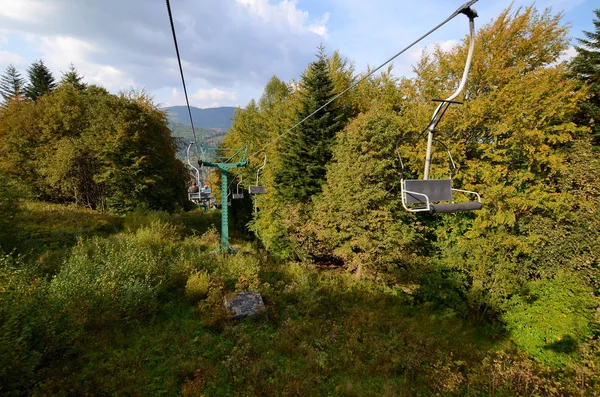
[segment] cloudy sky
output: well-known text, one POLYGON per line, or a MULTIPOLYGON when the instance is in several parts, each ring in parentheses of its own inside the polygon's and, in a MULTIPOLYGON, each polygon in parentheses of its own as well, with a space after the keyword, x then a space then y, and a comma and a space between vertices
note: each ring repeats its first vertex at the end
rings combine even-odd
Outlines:
MULTIPOLYGON (((446 18, 467 0, 171 0, 180 49, 191 104, 198 107, 245 106, 250 99, 259 97, 266 82, 273 74, 286 81, 297 77, 314 58, 317 46, 322 42, 329 53, 338 48, 343 55, 355 61, 357 71, 364 71, 368 64, 375 67, 446 18)), ((12 63, 25 76, 28 65, 41 58, 57 77, 73 63, 89 83, 100 84, 114 93, 132 87, 145 89, 163 106, 185 104, 164 0, 0 0, 0 72, 12 63)), ((571 37, 581 37, 581 30, 593 30, 593 8, 600 8, 597 0, 536 0, 536 7, 541 10, 547 7, 564 13, 563 21, 571 25, 571 37)), ((395 73, 399 75, 409 74, 421 51, 435 42, 447 47, 463 38, 468 28, 466 17, 459 16, 425 41, 395 62, 395 73)), ((480 0, 474 7, 478 12, 477 26, 490 22, 513 0, 480 0)), ((532 0, 514 0, 514 7, 531 4, 532 0)))

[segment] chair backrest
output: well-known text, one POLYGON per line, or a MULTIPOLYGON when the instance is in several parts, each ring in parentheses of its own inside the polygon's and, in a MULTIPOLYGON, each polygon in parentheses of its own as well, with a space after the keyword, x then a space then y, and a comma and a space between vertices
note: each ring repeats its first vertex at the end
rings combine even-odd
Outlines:
POLYGON ((250 185, 248 189, 249 193, 252 194, 266 194, 266 189, 264 186, 260 186, 250 185))
POLYGON ((452 201, 452 183, 450 179, 442 179, 440 180, 403 180, 404 186, 405 201, 408 203, 425 203, 426 201, 423 195, 427 196, 430 202, 443 201, 452 201), (421 194, 412 194, 409 192, 419 193, 421 194))

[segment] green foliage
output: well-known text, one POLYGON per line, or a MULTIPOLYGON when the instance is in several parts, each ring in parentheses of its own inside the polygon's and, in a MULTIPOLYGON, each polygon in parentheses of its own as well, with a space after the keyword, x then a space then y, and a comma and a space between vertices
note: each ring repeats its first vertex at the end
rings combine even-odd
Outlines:
POLYGON ((132 93, 115 96, 98 87, 78 88, 71 84, 65 84, 35 102, 15 102, 3 110, 0 120, 0 149, 6 157, 2 165, 11 173, 32 187, 33 192, 39 197, 55 201, 75 202, 93 208, 123 212, 144 204, 153 209, 174 210, 175 206, 184 202, 187 176, 182 163, 175 158, 176 151, 174 142, 166 125, 165 114, 153 105, 144 93, 132 93))
POLYGON ((21 258, 1 255, 0 260, 0 393, 4 395, 20 395, 27 394, 34 384, 39 368, 47 365, 55 359, 66 354, 76 340, 80 338, 83 330, 78 324, 71 322, 61 305, 48 298, 48 281, 36 277, 35 269, 21 258))
POLYGON ((560 272, 552 279, 543 279, 527 283, 519 294, 510 298, 508 311, 502 316, 517 345, 532 357, 554 368, 559 368, 572 359, 576 352, 579 344, 586 340, 591 333, 590 323, 593 318, 593 311, 598 305, 598 300, 594 298, 590 288, 580 283, 576 277, 568 273, 560 272))
MULTIPOLYGON (((0 393, 4 395, 51 395, 67 390, 76 395, 119 394, 170 395, 279 395, 283 394, 320 395, 516 395, 537 393, 543 395, 582 395, 600 385, 596 371, 598 347, 593 337, 578 339, 575 353, 557 353, 564 365, 554 370, 526 356, 518 347, 510 347, 499 334, 461 319, 454 311, 414 300, 406 286, 356 279, 347 273, 316 270, 310 265, 295 263, 277 263, 253 253, 221 256, 208 252, 218 246, 219 237, 214 229, 201 236, 182 237, 178 217, 163 213, 139 211, 126 220, 126 231, 104 238, 96 237, 82 241, 64 257, 60 272, 51 278, 40 277, 36 263, 22 257, 0 256, 0 393), (232 323, 222 301, 228 292, 259 289, 267 306, 268 322, 243 321, 232 323)), ((583 319, 589 317, 590 292, 565 274, 532 284, 529 293, 513 297, 509 326, 531 325, 532 329, 554 335, 569 329, 592 330, 583 319), (568 321, 548 323, 560 332, 549 332, 527 314, 543 308, 560 319, 565 312, 568 321), (525 303, 536 293, 539 299, 532 306, 525 303)), ((519 343, 530 342, 527 333, 514 331, 519 343)))
POLYGON ((24 92, 25 96, 31 101, 35 101, 42 96, 55 88, 56 86, 55 80, 50 71, 43 62, 43 60, 39 60, 31 65, 28 70, 29 84, 25 87, 24 92))
POLYGON ((20 74, 11 63, 7 68, 5 72, 0 79, 0 94, 5 102, 6 103, 13 99, 18 98, 22 96, 25 83, 24 79, 22 78, 20 74))
POLYGON ((209 291, 210 277, 207 272, 196 272, 190 275, 186 283, 186 295, 192 302, 196 302, 205 297, 206 297, 209 291))
POLYGON ((4 251, 8 251, 16 245, 16 236, 18 228, 15 219, 19 209, 18 205, 19 193, 18 185, 5 174, 0 169, 0 254, 4 251))
POLYGON ((78 90, 84 90, 88 87, 83 81, 83 77, 79 73, 72 63, 71 63, 68 71, 63 73, 60 83, 60 85, 70 85, 78 90))
POLYGON ((356 270, 359 277, 363 270, 373 274, 391 272, 397 267, 409 267, 419 262, 417 255, 425 249, 424 239, 419 234, 419 224, 413 221, 403 210, 399 194, 399 166, 394 154, 395 144, 401 134, 401 122, 394 112, 383 108, 375 108, 353 120, 343 132, 338 135, 338 141, 334 148, 334 160, 327 173, 327 182, 323 188, 323 194, 316 199, 310 227, 316 238, 336 256, 342 259, 350 270, 356 270))
MULTIPOLYGON (((542 250, 543 232, 526 226, 534 219, 545 219, 557 226, 570 217, 585 217, 586 211, 580 211, 570 191, 561 187, 560 179, 575 172, 570 163, 571 142, 585 134, 585 129, 577 127, 572 121, 583 93, 576 92, 574 82, 568 79, 565 64, 553 64, 567 44, 566 31, 560 24, 560 17, 538 12, 532 6, 518 11, 507 10, 496 20, 478 31, 474 60, 465 95, 468 100, 463 108, 449 112, 439 129, 438 137, 448 145, 459 167, 454 180, 455 187, 478 191, 483 196, 484 208, 474 217, 468 214, 438 217, 429 224, 435 229, 436 245, 445 264, 466 275, 463 287, 473 308, 483 317, 491 317, 505 309, 506 299, 555 264, 547 261, 531 260, 542 250)), ((464 42, 460 47, 447 53, 440 50, 424 58, 417 68, 418 78, 407 88, 418 100, 407 103, 407 110, 422 126, 427 125, 425 97, 445 97, 459 78, 467 48, 464 42), (440 76, 447 86, 433 85, 434 76, 440 76)), ((424 151, 423 143, 417 145, 418 151, 407 149, 402 152, 411 173, 418 175, 424 151)), ((445 175, 447 168, 439 166, 431 169, 435 178, 445 175)), ((448 164, 439 150, 438 164, 448 164)))
POLYGON ((61 251, 72 247, 81 238, 88 238, 94 236, 106 236, 121 230, 122 220, 118 217, 107 214, 103 214, 74 205, 63 205, 48 203, 25 201, 19 204, 19 210, 14 218, 14 226, 17 226, 18 231, 14 236, 16 240, 15 246, 20 252, 25 253, 32 252, 39 255, 48 251, 61 251))
MULTIPOLYGON (((475 213, 416 216, 403 211, 399 195, 399 165, 395 151, 398 140, 407 175, 420 177, 425 143, 409 140, 429 122, 434 106, 428 100, 453 93, 462 73, 467 50, 466 41, 447 51, 438 48, 422 57, 412 79, 394 79, 389 71, 367 80, 325 113, 330 121, 350 122, 331 137, 330 160, 315 190, 301 200, 281 190, 277 175, 291 157, 280 140, 267 147, 268 162, 258 181, 268 193, 255 199, 251 228, 270 253, 254 252, 246 241, 237 255, 219 255, 218 212, 193 211, 178 215, 149 210, 175 201, 179 176, 162 171, 177 169, 164 117, 143 94, 113 96, 95 86, 79 90, 66 84, 34 102, 12 101, 0 111, 0 175, 8 181, 19 180, 37 196, 130 212, 123 220, 125 231, 114 235, 121 221, 80 207, 21 203, 15 215, 12 186, 0 187, 0 208, 37 251, 31 254, 0 257, 0 394, 156 395, 592 395, 600 388, 598 327, 600 198, 600 161, 592 146, 588 126, 577 125, 578 107, 589 95, 557 60, 568 42, 559 16, 530 7, 507 11, 478 32, 475 57, 465 92, 465 106, 450 108, 436 135, 448 145, 458 165, 453 186, 481 192, 484 209, 475 213), (231 321, 222 301, 228 293, 259 289, 267 306, 269 322, 231 321), (274 258, 302 258, 302 262, 277 262, 274 258)), ((355 80, 353 65, 336 54, 313 62, 299 86, 272 77, 261 99, 236 112, 234 124, 223 142, 224 147, 248 146, 252 154, 295 124, 316 97, 338 94, 355 80), (318 77, 328 84, 309 87, 318 77)), ((245 186, 254 183, 262 158, 260 151, 245 168, 234 171, 245 186)), ((447 176, 448 156, 436 149, 432 177, 447 176)), ((236 216, 242 223, 251 208, 245 207, 236 216)))
POLYGON ((574 77, 581 82, 583 88, 589 92, 589 97, 582 101, 580 105, 580 110, 578 114, 578 121, 582 124, 591 127, 593 136, 596 144, 600 144, 600 81, 598 68, 600 68, 600 9, 594 10, 595 18, 593 22, 595 29, 594 31, 583 31, 584 38, 577 39, 580 45, 575 47, 577 54, 570 62, 570 68, 574 77))
MULTIPOLYGON (((75 247, 71 255, 62 268, 59 274, 53 278, 50 287, 50 297, 62 303, 72 316, 88 326, 97 327, 122 319, 127 321, 144 318, 155 312, 158 306, 158 296, 163 288, 165 270, 164 251, 154 249, 147 239, 138 235, 147 229, 140 229, 136 235, 128 238, 92 239, 75 247)), ((157 235, 156 240, 163 236, 157 235)))
MULTIPOLYGON (((335 140, 335 135, 345 124, 344 114, 337 105, 332 104, 301 124, 282 138, 282 147, 285 152, 275 173, 275 182, 280 196, 287 201, 300 202, 305 203, 314 195, 321 191, 321 186, 325 181, 326 167, 332 159, 332 146, 335 140)), ((334 85, 328 68, 324 48, 320 47, 317 60, 310 64, 307 70, 303 75, 301 85, 299 107, 296 114, 296 122, 301 121, 327 103, 333 96, 334 85)))

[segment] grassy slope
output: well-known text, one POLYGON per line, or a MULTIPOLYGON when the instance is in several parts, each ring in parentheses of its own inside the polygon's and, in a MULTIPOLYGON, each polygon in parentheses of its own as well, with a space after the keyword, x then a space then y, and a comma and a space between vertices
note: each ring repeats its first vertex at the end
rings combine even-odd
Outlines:
MULTIPOLYGON (((138 231, 137 243, 148 241, 168 262, 177 257, 208 258, 203 264, 191 258, 192 266, 210 272, 213 282, 209 297, 199 303, 188 301, 182 288, 170 289, 161 296, 159 308, 149 316, 88 328, 79 342, 67 353, 41 365, 32 379, 37 385, 32 389, 35 395, 211 395, 308 395, 381 396, 390 395, 518 395, 557 389, 552 380, 562 374, 552 374, 515 351, 508 353, 510 342, 488 327, 478 327, 458 317, 450 310, 437 310, 425 304, 416 303, 398 289, 356 280, 344 274, 318 271, 311 267, 293 263, 281 264, 253 251, 248 243, 238 241, 239 255, 234 259, 195 255, 194 251, 215 249, 219 237, 212 231, 198 238, 218 219, 216 212, 208 215, 199 211, 179 216, 179 222, 186 227, 179 232, 188 239, 164 241, 138 231), (249 263, 261 263, 256 282, 268 308, 268 321, 243 321, 235 324, 226 319, 221 308, 222 294, 244 288, 243 279, 227 277, 234 265, 242 268, 249 263)), ((20 217, 24 232, 31 237, 26 246, 43 253, 56 248, 66 249, 79 238, 121 231, 121 220, 80 209, 29 202, 20 217)), ((144 226, 145 219, 142 215, 125 218, 123 237, 144 226)), ((151 219, 172 218, 162 214, 151 219)))

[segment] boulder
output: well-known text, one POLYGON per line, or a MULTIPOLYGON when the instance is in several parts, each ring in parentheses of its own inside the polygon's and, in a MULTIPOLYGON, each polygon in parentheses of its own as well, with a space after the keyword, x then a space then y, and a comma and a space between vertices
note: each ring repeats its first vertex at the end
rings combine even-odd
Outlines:
POLYGON ((224 305, 232 314, 232 320, 238 320, 247 317, 255 318, 266 317, 266 309, 260 293, 256 291, 252 291, 248 292, 241 292, 227 295, 224 299, 224 305))

